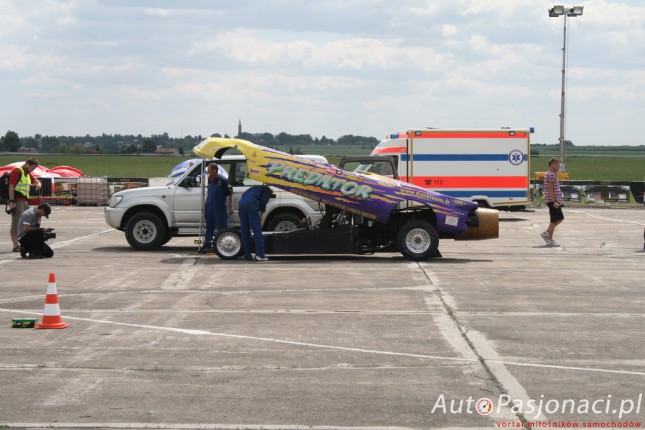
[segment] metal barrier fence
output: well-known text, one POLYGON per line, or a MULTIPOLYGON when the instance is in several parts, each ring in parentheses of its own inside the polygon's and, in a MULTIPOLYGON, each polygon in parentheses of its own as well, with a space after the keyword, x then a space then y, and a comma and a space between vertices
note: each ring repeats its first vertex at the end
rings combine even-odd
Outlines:
MULTIPOLYGON (((564 201, 594 204, 592 203, 629 203, 634 202, 640 204, 644 204, 645 182, 617 182, 595 181, 569 181, 560 181, 564 201)), ((544 191, 542 185, 542 181, 535 180, 531 180, 531 186, 533 193, 533 201, 543 199, 544 195, 544 191)))
MULTIPOLYGON (((54 204, 107 205, 112 194, 122 190, 149 186, 150 182, 159 182, 149 178, 116 178, 104 177, 100 178, 86 177, 79 178, 40 178, 42 185, 41 191, 32 191, 30 201, 47 201, 54 204)), ((645 182, 570 181, 564 181, 560 181, 565 201, 584 203, 633 203, 644 204, 645 182)), ((531 180, 532 200, 540 202, 544 197, 544 193, 541 180, 531 180)))

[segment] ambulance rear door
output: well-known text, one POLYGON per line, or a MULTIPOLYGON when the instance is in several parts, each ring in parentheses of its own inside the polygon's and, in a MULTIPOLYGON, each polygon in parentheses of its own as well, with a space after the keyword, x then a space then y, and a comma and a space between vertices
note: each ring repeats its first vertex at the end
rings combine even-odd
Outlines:
POLYGON ((449 130, 429 129, 407 131, 407 152, 401 154, 401 163, 408 163, 410 182, 416 185, 467 200, 479 202, 483 206, 504 209, 523 208, 529 201, 530 191, 529 166, 530 146, 528 130, 497 129, 493 130, 449 130))

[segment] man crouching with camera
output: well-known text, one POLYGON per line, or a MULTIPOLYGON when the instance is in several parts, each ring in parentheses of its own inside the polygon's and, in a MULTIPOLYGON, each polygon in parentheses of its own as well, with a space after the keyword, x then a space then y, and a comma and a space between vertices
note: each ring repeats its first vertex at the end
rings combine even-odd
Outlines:
POLYGON ((56 237, 56 233, 51 229, 46 229, 40 228, 40 222, 43 215, 48 219, 51 212, 50 204, 42 203, 36 207, 32 207, 23 212, 19 221, 17 232, 18 239, 21 246, 20 254, 22 258, 39 259, 53 257, 54 252, 45 241, 56 237))

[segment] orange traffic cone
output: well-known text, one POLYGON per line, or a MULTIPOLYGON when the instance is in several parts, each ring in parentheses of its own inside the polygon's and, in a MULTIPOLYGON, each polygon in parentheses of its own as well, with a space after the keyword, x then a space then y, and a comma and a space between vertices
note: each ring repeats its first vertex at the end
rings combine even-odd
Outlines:
POLYGON ((59 304, 55 277, 55 273, 50 273, 49 278, 43 316, 41 324, 36 325, 36 329, 63 329, 67 327, 66 323, 62 321, 59 304))

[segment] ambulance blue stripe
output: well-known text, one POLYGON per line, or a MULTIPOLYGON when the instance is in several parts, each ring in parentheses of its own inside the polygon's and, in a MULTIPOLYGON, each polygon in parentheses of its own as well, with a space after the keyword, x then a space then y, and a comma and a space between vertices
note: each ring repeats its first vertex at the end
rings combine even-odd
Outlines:
POLYGON ((455 191, 442 189, 439 191, 443 194, 451 196, 461 198, 466 197, 470 197, 474 195, 480 195, 487 196, 491 198, 496 197, 505 197, 524 198, 528 198, 528 193, 525 191, 507 191, 479 190, 455 191))

